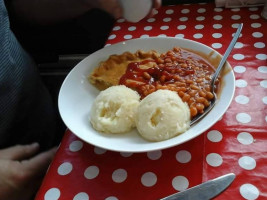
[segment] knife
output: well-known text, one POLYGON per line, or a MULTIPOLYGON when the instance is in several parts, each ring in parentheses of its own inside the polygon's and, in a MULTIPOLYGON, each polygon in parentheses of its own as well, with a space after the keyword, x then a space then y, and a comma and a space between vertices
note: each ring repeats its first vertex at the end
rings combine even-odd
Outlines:
POLYGON ((176 193, 161 199, 159 200, 209 200, 214 197, 216 196, 226 189, 232 182, 235 178, 235 174, 231 173, 224 175, 214 179, 208 181, 201 184, 188 189, 187 190, 176 193))

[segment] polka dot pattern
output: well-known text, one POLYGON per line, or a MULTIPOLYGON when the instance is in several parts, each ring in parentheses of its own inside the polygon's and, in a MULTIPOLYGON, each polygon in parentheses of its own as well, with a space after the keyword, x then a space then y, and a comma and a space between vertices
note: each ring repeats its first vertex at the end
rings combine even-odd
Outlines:
POLYGON ((266 50, 267 38, 267 21, 261 18, 261 7, 236 8, 232 9, 215 8, 213 2, 204 4, 187 4, 171 6, 165 6, 158 10, 154 16, 143 20, 139 23, 130 23, 122 19, 118 19, 107 39, 106 46, 130 39, 156 37, 172 37, 190 39, 204 44, 213 48, 220 53, 224 53, 239 23, 244 22, 242 34, 229 57, 228 61, 232 67, 235 75, 235 94, 232 102, 224 116, 208 130, 186 143, 163 150, 141 153, 113 152, 90 145, 81 140, 67 129, 56 156, 48 171, 43 183, 35 199, 54 200, 64 199, 77 200, 91 200, 95 199, 114 200, 125 199, 129 200, 140 199, 158 199, 176 192, 185 190, 210 179, 232 172, 236 174, 237 178, 230 188, 217 197, 216 200, 232 199, 257 200, 266 198, 266 189, 264 183, 267 179, 264 175, 267 162, 266 156, 267 136, 267 54, 266 50))

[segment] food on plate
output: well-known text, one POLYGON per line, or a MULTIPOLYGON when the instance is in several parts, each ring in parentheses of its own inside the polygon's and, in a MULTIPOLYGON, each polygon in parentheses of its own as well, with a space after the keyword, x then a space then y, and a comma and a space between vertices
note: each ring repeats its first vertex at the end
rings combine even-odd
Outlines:
MULTIPOLYGON (((191 119, 197 115, 203 113, 206 107, 210 106, 210 101, 214 98, 210 86, 211 78, 215 71, 214 67, 203 57, 193 52, 175 46, 173 49, 161 54, 153 50, 147 52, 139 51, 135 53, 126 52, 120 55, 112 55, 107 60, 100 63, 100 64, 89 77, 90 82, 100 90, 115 85, 124 85, 138 92, 142 99, 148 95, 160 89, 167 89, 175 92, 179 95, 183 102, 187 103, 190 109, 190 113, 191 119)), ((220 78, 216 82, 216 88, 219 87, 220 78)))
POLYGON ((123 85, 115 86, 110 87, 105 90, 100 92, 100 93, 96 98, 92 106, 90 116, 90 121, 94 129, 101 132, 108 133, 125 133, 131 130, 135 125, 135 117, 137 108, 140 102, 140 98, 139 94, 135 91, 123 85))
POLYGON ((176 92, 168 90, 157 90, 144 98, 140 103, 137 110, 136 121, 136 126, 141 136, 146 139, 150 141, 160 141, 169 139, 180 134, 184 132, 189 128, 190 124, 190 111, 187 103, 183 102, 176 92))
MULTIPOLYGON (((109 57, 106 61, 100 62, 100 63, 88 77, 90 82, 96 87, 100 90, 103 90, 111 86, 118 85, 119 85, 119 81, 121 77, 126 71, 128 64, 132 62, 139 62, 145 60, 152 60, 152 61, 156 58, 159 57, 160 54, 153 50, 145 52, 145 51, 138 50, 135 53, 125 52, 121 54, 116 54, 109 56, 109 57)), ((151 65, 155 64, 155 62, 152 62, 149 64, 151 65)), ((150 67, 148 63, 145 67, 150 67)))

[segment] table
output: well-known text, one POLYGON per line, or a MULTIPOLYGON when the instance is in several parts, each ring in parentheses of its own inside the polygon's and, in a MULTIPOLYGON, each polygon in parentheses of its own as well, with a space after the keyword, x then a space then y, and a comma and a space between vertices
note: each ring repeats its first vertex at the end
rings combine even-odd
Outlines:
POLYGON ((105 45, 111 45, 126 40, 137 38, 143 38, 155 36, 160 37, 182 37, 200 42, 213 48, 223 54, 227 47, 238 24, 244 23, 242 34, 228 60, 233 68, 236 78, 236 89, 233 101, 221 120, 201 135, 186 143, 167 149, 144 153, 124 153, 108 151, 91 145, 84 142, 68 130, 67 130, 59 148, 35 199, 55 200, 59 199, 78 200, 102 200, 158 199, 176 192, 181 191, 213 178, 232 172, 236 174, 236 179, 227 190, 215 198, 216 200, 235 199, 242 199, 257 200, 267 199, 267 178, 266 174, 267 158, 267 30, 267 21, 261 18, 260 14, 263 7, 238 8, 232 9, 216 8, 213 2, 204 4, 189 4, 161 7, 153 18, 145 19, 138 23, 129 23, 122 19, 117 20, 105 45))

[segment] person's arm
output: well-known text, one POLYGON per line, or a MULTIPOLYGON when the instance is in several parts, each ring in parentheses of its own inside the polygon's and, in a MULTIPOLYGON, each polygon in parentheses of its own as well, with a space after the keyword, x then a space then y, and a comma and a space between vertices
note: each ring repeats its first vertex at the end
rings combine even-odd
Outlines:
POLYGON ((118 0, 9 0, 9 9, 12 14, 17 19, 26 22, 34 24, 49 24, 58 22, 69 19, 75 18, 85 13, 93 8, 98 8, 107 12, 115 18, 121 17, 122 11, 120 6, 118 0))
POLYGON ((19 200, 27 200, 31 199, 39 187, 49 165, 55 153, 56 149, 54 148, 48 151, 40 153, 35 155, 39 149, 39 144, 35 143, 31 145, 18 145, 5 149, 0 150, 0 199, 19 200))

